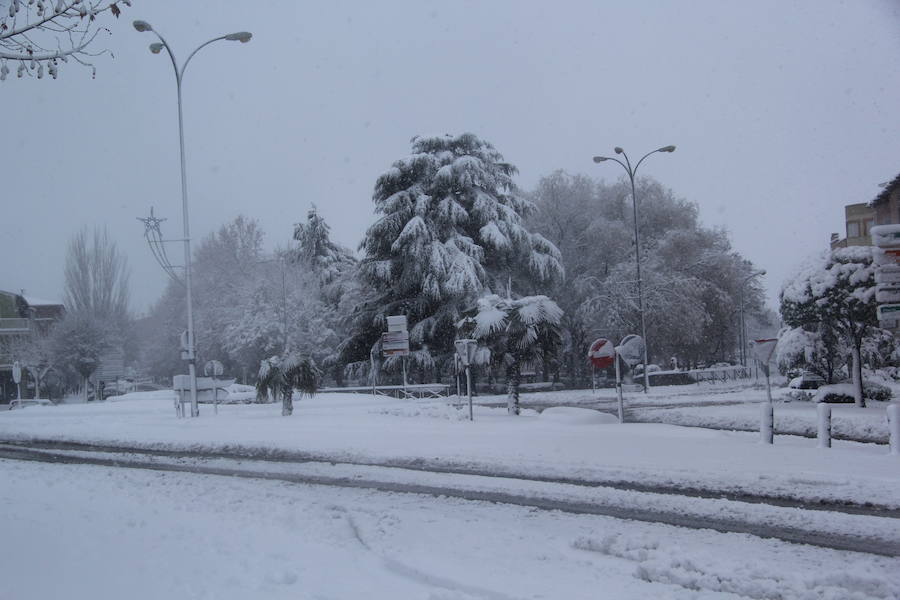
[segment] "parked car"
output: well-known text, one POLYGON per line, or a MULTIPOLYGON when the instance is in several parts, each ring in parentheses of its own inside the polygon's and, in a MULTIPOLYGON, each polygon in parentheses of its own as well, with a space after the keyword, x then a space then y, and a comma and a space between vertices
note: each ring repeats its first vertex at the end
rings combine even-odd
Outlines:
POLYGON ((795 389, 816 389, 825 384, 825 380, 820 376, 811 372, 805 371, 798 376, 790 380, 789 387, 795 389))

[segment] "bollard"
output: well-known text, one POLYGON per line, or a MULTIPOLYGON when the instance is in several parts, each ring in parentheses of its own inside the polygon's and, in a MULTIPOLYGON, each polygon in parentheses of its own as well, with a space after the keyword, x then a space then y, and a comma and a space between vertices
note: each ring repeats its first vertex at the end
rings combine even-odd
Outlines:
POLYGON ((820 402, 817 406, 818 425, 817 436, 817 447, 822 448, 831 448, 832 413, 830 404, 820 402))
POLYGON ((887 412, 889 431, 890 455, 900 456, 900 404, 892 403, 887 408, 887 412))
POLYGON ((761 443, 773 444, 773 436, 774 407, 772 402, 766 402, 761 405, 761 427, 760 425, 761 443))

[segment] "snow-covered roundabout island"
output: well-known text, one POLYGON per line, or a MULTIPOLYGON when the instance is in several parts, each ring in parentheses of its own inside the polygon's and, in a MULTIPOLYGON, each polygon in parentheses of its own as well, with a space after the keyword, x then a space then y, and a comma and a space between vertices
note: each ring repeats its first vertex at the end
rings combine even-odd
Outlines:
POLYGON ((511 417, 502 409, 476 406, 474 423, 448 400, 403 401, 365 395, 329 394, 296 402, 293 417, 280 417, 280 405, 220 405, 218 417, 204 404, 199 419, 176 419, 168 391, 130 395, 103 404, 40 406, 0 413, 0 438, 9 452, 29 450, 31 461, 0 459, 0 530, 6 551, 0 564, 0 598, 417 598, 438 600, 488 598, 779 598, 886 599, 900 596, 900 461, 876 445, 837 441, 831 450, 816 449, 814 440, 784 436, 772 446, 759 445, 754 434, 652 424, 618 424, 613 416, 583 408, 552 408, 511 417), (41 463, 41 452, 53 453, 66 464, 41 463), (855 538, 873 546, 851 551, 855 538))

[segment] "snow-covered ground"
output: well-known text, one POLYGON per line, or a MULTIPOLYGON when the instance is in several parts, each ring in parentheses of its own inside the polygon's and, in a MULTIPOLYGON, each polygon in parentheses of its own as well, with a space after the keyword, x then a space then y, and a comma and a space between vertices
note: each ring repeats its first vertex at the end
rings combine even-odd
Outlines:
POLYGON ((220 477, 0 460, 0 526, 5 551, 0 566, 0 598, 20 600, 63 598, 100 600, 213 599, 395 599, 450 600, 552 598, 709 600, 714 599, 883 600, 900 597, 900 560, 785 543, 741 534, 727 534, 479 502, 220 477))
POLYGON ((200 419, 175 419, 170 391, 121 396, 116 401, 97 404, 29 408, 0 413, 0 439, 51 439, 84 441, 149 448, 236 449, 261 452, 286 451, 309 453, 324 458, 382 463, 453 465, 534 475, 657 483, 803 498, 876 503, 900 508, 900 458, 888 455, 885 447, 839 441, 829 450, 815 448, 815 440, 780 436, 774 446, 760 445, 754 433, 717 431, 660 424, 600 424, 588 419, 541 415, 527 409, 520 417, 510 417, 501 409, 478 406, 474 424, 465 420, 466 413, 441 400, 404 401, 366 395, 326 394, 296 402, 293 417, 281 417, 279 405, 231 405, 222 407, 215 418, 210 407, 203 405, 200 419))
MULTIPOLYGON (((760 422, 760 407, 754 404, 738 404, 726 406, 680 407, 639 411, 638 415, 641 420, 683 425, 743 430, 758 430, 760 422)), ((866 408, 860 409, 851 404, 832 404, 832 434, 855 440, 886 444, 889 438, 886 408, 888 403, 870 401, 866 408)), ((817 426, 816 403, 800 401, 788 402, 776 401, 774 408, 774 425, 776 434, 815 435, 817 426)))

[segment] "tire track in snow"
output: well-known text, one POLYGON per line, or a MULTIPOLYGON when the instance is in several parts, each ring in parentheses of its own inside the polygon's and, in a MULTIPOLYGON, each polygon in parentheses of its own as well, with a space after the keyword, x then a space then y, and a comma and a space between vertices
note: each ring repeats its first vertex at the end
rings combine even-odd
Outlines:
POLYGON ((52 440, 0 440, 0 448, 7 446, 27 449, 84 451, 108 453, 127 453, 153 457, 223 459, 244 459, 260 461, 304 463, 319 462, 340 465, 383 467, 442 474, 471 475, 536 482, 565 484, 586 487, 601 487, 620 490, 710 499, 721 499, 752 504, 763 504, 780 507, 894 518, 900 518, 900 508, 869 502, 864 504, 818 498, 801 499, 773 494, 754 494, 725 488, 703 487, 692 485, 646 483, 620 479, 591 479, 535 475, 503 469, 492 469, 450 464, 445 461, 430 461, 421 459, 368 461, 330 455, 259 448, 235 448, 219 451, 180 449, 160 449, 52 440))
POLYGON ((18 447, 0 446, 0 458, 67 464, 80 464, 122 468, 132 468, 168 472, 203 474, 281 481, 292 483, 375 490, 380 492, 414 494, 511 505, 546 510, 664 524, 693 529, 707 529, 725 533, 742 533, 760 537, 833 549, 894 557, 900 557, 900 541, 863 537, 762 522, 723 518, 712 515, 693 515, 680 512, 642 508, 617 504, 599 504, 586 501, 546 498, 505 491, 464 489, 448 486, 393 482, 359 478, 333 477, 315 474, 303 474, 249 470, 236 467, 221 467, 199 464, 153 462, 125 457, 86 456, 18 447))

